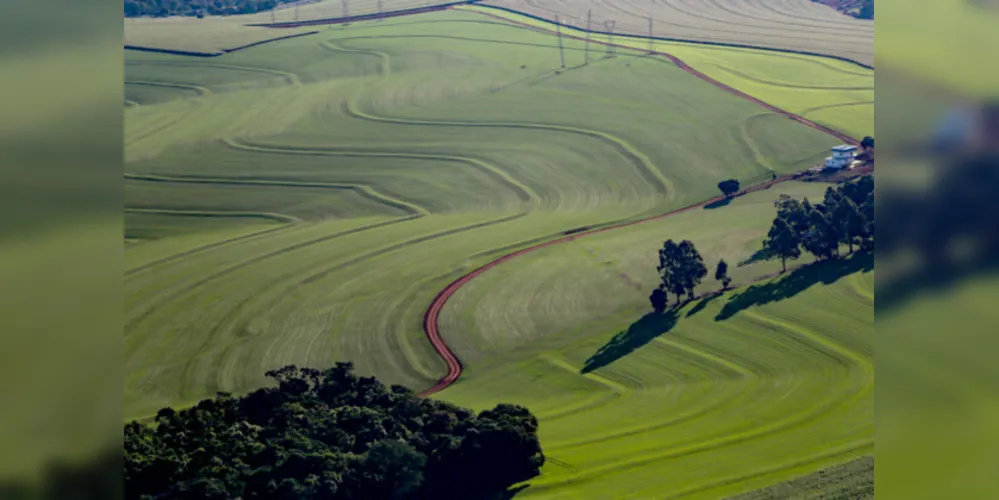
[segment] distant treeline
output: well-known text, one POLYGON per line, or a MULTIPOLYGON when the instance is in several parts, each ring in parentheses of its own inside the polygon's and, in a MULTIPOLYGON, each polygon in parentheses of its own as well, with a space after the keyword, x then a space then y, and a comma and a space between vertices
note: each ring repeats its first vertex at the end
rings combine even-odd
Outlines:
POLYGON ((124 490, 126 499, 303 499, 356 500, 467 499, 487 498, 537 474, 545 459, 537 436, 538 420, 524 407, 502 404, 478 414, 446 402, 421 398, 402 386, 386 387, 374 378, 355 376, 350 363, 340 363, 326 370, 287 367, 266 373, 276 382, 276 387, 260 389, 240 397, 222 394, 184 410, 161 409, 152 425, 132 421, 124 426, 124 490))
POLYGON ((155 17, 178 16, 224 15, 250 14, 263 11, 268 11, 282 4, 293 3, 297 0, 124 0, 124 17, 137 17, 146 16, 155 17))

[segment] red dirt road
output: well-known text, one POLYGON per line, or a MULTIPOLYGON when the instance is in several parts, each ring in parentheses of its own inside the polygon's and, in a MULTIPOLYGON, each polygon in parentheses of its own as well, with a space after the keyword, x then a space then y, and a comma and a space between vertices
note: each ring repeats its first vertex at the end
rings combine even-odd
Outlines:
MULTIPOLYGON (((431 344, 448 366, 448 373, 431 387, 421 392, 419 396, 429 396, 446 388, 456 382, 462 373, 463 367, 460 360, 443 339, 439 330, 439 316, 446 303, 458 290, 472 279, 501 264, 522 255, 544 248, 615 229, 631 226, 667 217, 701 207, 722 200, 722 195, 696 204, 642 219, 577 233, 528 247, 500 257, 476 269, 452 282, 434 298, 424 316, 424 330, 431 344)), ((725 91, 753 102, 773 112, 835 137, 848 144, 858 145, 860 141, 843 133, 811 121, 803 117, 783 110, 718 81, 691 67, 675 56, 664 52, 652 52, 651 54, 663 56, 685 71, 725 91)), ((791 179, 793 175, 786 175, 740 191, 739 195, 762 190, 791 179)), ((485 13, 480 14, 534 29, 551 33, 555 31, 509 20, 503 17, 485 13)), ((633 49, 626 46, 591 40, 591 43, 633 49)), ((566 37, 584 40, 586 38, 562 34, 566 37)))

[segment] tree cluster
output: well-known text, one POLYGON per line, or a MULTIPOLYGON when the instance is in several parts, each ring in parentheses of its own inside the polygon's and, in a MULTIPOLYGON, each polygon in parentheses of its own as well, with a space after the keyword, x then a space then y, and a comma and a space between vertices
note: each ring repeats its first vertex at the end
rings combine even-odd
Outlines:
POLYGON ((649 297, 656 312, 663 312, 668 304, 669 293, 676 295, 678 305, 684 295, 693 298, 695 289, 700 283, 703 277, 707 275, 707 269, 701 256, 691 241, 685 240, 678 244, 671 239, 665 242, 663 247, 659 252, 659 264, 657 268, 660 278, 660 284, 649 297))
POLYGON ((281 4, 294 2, 296 0, 124 0, 124 17, 133 17, 199 16, 208 15, 222 16, 229 15, 248 14, 271 10, 281 4))
POLYGON ((476 498, 490 495, 537 474, 545 459, 537 435, 538 421, 525 407, 503 404, 477 414, 449 403, 420 398, 402 386, 386 387, 374 378, 355 376, 350 363, 340 363, 327 370, 287 367, 266 373, 277 382, 277 387, 260 389, 240 398, 222 393, 185 410, 161 409, 152 426, 132 421, 124 426, 124 478, 126 499, 200 498, 287 499, 346 499, 350 500, 476 498))
POLYGON ((874 176, 868 175, 855 180, 827 188, 823 202, 812 204, 808 199, 798 200, 783 194, 775 203, 777 214, 762 246, 770 259, 781 259, 783 269, 786 273, 786 261, 798 259, 804 250, 821 260, 836 258, 840 255, 841 246, 846 245, 851 254, 856 246, 865 251, 874 249, 874 176))

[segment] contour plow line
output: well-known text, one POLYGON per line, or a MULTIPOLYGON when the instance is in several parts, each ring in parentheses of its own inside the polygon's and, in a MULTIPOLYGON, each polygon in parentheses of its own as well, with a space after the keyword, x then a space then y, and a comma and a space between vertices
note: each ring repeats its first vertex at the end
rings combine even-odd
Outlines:
POLYGON ((251 72, 262 73, 278 76, 286 80, 291 86, 301 86, 302 82, 297 74, 284 71, 265 68, 252 67, 211 63, 191 63, 180 61, 126 61, 125 64, 130 65, 157 65, 168 66, 191 67, 203 67, 251 72))
POLYGON ((382 77, 391 75, 391 58, 387 53, 379 51, 366 49, 350 49, 337 45, 331 40, 320 42, 320 46, 336 52, 351 53, 367 55, 373 55, 379 58, 381 64, 380 67, 380 73, 382 77))
POLYGON ((381 193, 367 185, 354 183, 334 183, 256 179, 207 178, 203 177, 167 176, 148 174, 133 174, 125 173, 124 178, 130 180, 156 182, 227 185, 267 186, 298 188, 323 188, 341 190, 350 190, 363 197, 381 204, 404 211, 410 215, 429 216, 430 212, 424 207, 396 198, 381 193))
POLYGON ((478 169, 493 179, 513 190, 522 201, 530 202, 536 206, 540 204, 541 198, 530 188, 519 181, 504 170, 488 162, 474 158, 459 156, 422 153, 402 153, 315 147, 294 147, 254 144, 234 139, 224 139, 225 143, 232 148, 245 151, 275 154, 283 154, 313 156, 325 156, 391 158, 446 161, 466 164, 478 169))
POLYGON ((149 86, 180 89, 185 90, 190 90, 195 92, 202 96, 208 95, 212 93, 208 88, 202 86, 186 84, 160 82, 156 81, 136 80, 124 80, 125 84, 149 86))
POLYGON ((296 217, 284 214, 265 212, 231 211, 212 211, 173 209, 145 208, 137 208, 125 207, 124 212, 129 213, 195 217, 231 217, 254 218, 263 218, 285 223, 301 222, 302 220, 296 217))
POLYGON ((506 128, 536 130, 545 130, 577 134, 598 139, 612 147, 631 161, 639 170, 642 176, 660 193, 666 194, 668 199, 672 199, 674 195, 671 183, 645 154, 621 138, 605 132, 578 127, 561 125, 507 122, 484 122, 407 119, 378 116, 359 110, 351 100, 347 100, 345 104, 345 113, 352 117, 374 122, 421 126, 466 127, 506 128))

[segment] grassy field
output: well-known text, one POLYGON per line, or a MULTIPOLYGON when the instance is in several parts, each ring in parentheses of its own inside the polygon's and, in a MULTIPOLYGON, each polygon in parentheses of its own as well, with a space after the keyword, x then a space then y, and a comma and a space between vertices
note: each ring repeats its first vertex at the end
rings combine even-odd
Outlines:
MULTIPOLYGON (((624 50, 584 65, 585 42, 566 40, 567 69, 561 69, 554 36, 469 12, 452 11, 323 29, 320 34, 275 42, 209 59, 127 51, 126 56, 125 418, 145 417, 165 405, 183 406, 220 390, 243 391, 262 385, 264 370, 287 364, 326 366, 336 360, 353 360, 360 372, 421 390, 440 378, 444 366, 421 331, 423 312, 435 294, 455 277, 517 247, 585 226, 638 218, 714 197, 718 180, 734 176, 746 185, 816 164, 837 140, 718 89, 663 60, 624 50)), ((666 339, 651 341, 663 319, 644 319, 653 251, 666 237, 693 238, 712 261, 723 255, 734 265, 752 256, 772 215, 771 202, 779 192, 819 197, 820 185, 792 184, 738 199, 731 206, 695 212, 549 249, 493 270, 461 291, 445 312, 445 333, 466 362, 469 376, 442 396, 477 408, 495 399, 527 403, 542 416, 544 445, 554 459, 525 494, 572 495, 588 484, 608 493, 611 484, 634 484, 630 494, 695 489, 703 495, 745 491, 851 458, 869 449, 869 321, 871 274, 855 273, 832 284, 801 285, 830 270, 713 299, 687 318, 689 306, 666 339), (786 287, 788 299, 754 307, 760 297, 786 287), (651 473, 682 457, 682 475, 651 473), (724 446, 733 457, 720 462, 704 451, 724 446), (636 332, 600 348, 634 321, 636 332), (648 344, 625 357, 636 336, 648 344)), ((725 58, 726 68, 767 81, 804 81, 842 72, 804 58, 689 47, 686 57, 725 58)), ((774 271, 775 263, 750 262, 733 270, 739 282, 774 271)), ((835 91, 813 90, 813 107, 836 100, 835 91)))
POLYGON ((486 0, 483 4, 513 9, 553 21, 555 15, 571 26, 585 28, 589 14, 592 29, 630 35, 649 36, 649 18, 652 18, 652 36, 711 42, 730 43, 833 55, 872 65, 874 60, 874 22, 843 15, 829 7, 806 0, 748 1, 726 0, 665 0, 652 2, 643 0, 588 0, 568 2, 553 0, 486 0))

